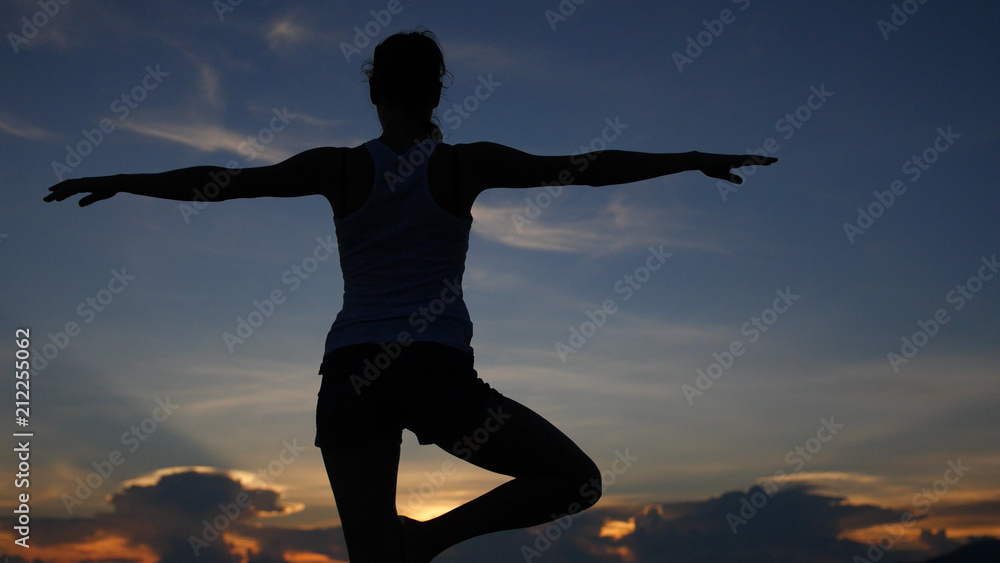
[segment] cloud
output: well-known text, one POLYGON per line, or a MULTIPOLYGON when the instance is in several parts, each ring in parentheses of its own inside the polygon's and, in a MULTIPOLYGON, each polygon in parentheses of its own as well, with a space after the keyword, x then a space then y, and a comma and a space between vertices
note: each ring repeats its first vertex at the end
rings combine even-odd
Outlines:
POLYGON ((538 250, 579 253, 610 247, 620 247, 622 243, 617 237, 598 229, 588 229, 583 224, 554 226, 531 222, 519 224, 517 218, 523 218, 523 209, 515 207, 493 207, 482 205, 476 205, 474 214, 473 230, 482 237, 509 246, 538 250))
POLYGON ((334 39, 329 33, 317 28, 317 22, 314 14, 304 13, 288 14, 264 23, 260 31, 269 48, 274 52, 289 51, 306 47, 327 48, 335 44, 334 39))
POLYGON ((293 153, 272 145, 266 145, 263 151, 256 150, 250 143, 250 135, 229 130, 219 125, 207 125, 167 122, 144 124, 125 120, 120 127, 141 135, 180 143, 204 152, 224 151, 244 156, 253 155, 265 163, 275 163, 289 158, 293 153))
MULTIPOLYGON (((853 561, 855 556, 871 559, 880 543, 884 548, 879 561, 921 561, 956 548, 974 551, 996 550, 997 542, 970 543, 992 538, 951 539, 943 528, 928 527, 939 510, 957 523, 962 515, 994 524, 1000 519, 1000 500, 943 506, 903 526, 905 511, 868 504, 850 504, 840 497, 817 493, 809 483, 792 483, 768 496, 766 490, 756 486, 701 500, 659 503, 642 506, 601 506, 539 527, 488 535, 457 545, 435 560, 444 563, 474 560, 483 563, 529 560, 551 563, 615 562, 624 563, 669 560, 674 563, 705 561, 734 561, 758 563, 853 561), (858 531, 875 531, 865 539, 854 539, 858 531)), ((262 516, 286 514, 302 508, 285 500, 279 491, 249 473, 202 467, 167 468, 126 483, 107 499, 114 512, 78 519, 33 518, 33 549, 38 562, 54 560, 77 562, 99 559, 177 561, 195 561, 193 545, 199 546, 197 560, 208 563, 246 561, 253 563, 347 560, 340 528, 298 529, 259 525, 262 516), (240 501, 247 496, 253 504, 240 501)), ((4 518, 4 530, 11 530, 11 518, 4 518)))
POLYGON ((268 561, 284 562, 289 551, 346 560, 346 549, 338 528, 321 528, 307 530, 260 526, 258 522, 262 517, 283 515, 302 510, 302 505, 285 501, 280 491, 247 472, 222 470, 205 467, 164 468, 150 475, 124 483, 119 490, 107 498, 113 512, 99 514, 91 518, 60 519, 33 518, 32 548, 40 561, 50 558, 69 561, 82 561, 93 556, 107 557, 112 553, 120 557, 136 557, 140 554, 152 555, 164 563, 198 560, 207 563, 235 563, 243 560, 241 553, 251 546, 255 555, 249 560, 261 563, 268 561), (103 554, 91 548, 99 542, 106 546, 103 554))
POLYGON ((313 41, 316 37, 315 33, 303 25, 295 21, 290 17, 286 17, 274 21, 269 24, 265 35, 269 48, 274 51, 295 47, 313 41))
POLYGON ((56 133, 32 125, 16 117, 4 112, 0 112, 0 133, 6 134, 21 138, 34 141, 51 142, 58 140, 60 136, 56 133))
POLYGON ((208 103, 215 107, 220 107, 223 103, 222 98, 222 94, 219 75, 217 71, 212 65, 202 62, 196 62, 199 74, 199 89, 201 98, 208 103))
POLYGON ((471 69, 476 69, 486 72, 500 70, 507 72, 534 60, 538 55, 527 56, 509 45, 502 45, 464 40, 442 41, 442 46, 446 59, 446 64, 459 64, 471 69))
MULTIPOLYGON (((758 486, 745 491, 732 491, 704 500, 653 504, 634 509, 597 507, 577 516, 572 522, 554 523, 527 530, 477 539, 452 549, 440 559, 445 563, 474 560, 484 563, 519 560, 542 561, 547 563, 610 562, 620 563, 666 561, 685 563, 709 561, 738 561, 742 563, 796 563, 852 561, 855 556, 867 558, 870 544, 845 537, 845 533, 874 526, 898 526, 903 512, 873 505, 850 505, 840 497, 817 494, 809 484, 794 484, 769 496, 758 486)), ((947 537, 946 532, 923 529, 915 521, 908 530, 907 540, 896 538, 888 550, 878 558, 882 561, 922 561, 963 544, 947 537)))
POLYGON ((876 527, 879 531, 877 538, 890 538, 882 544, 889 547, 892 560, 919 560, 957 546, 957 542, 947 539, 943 530, 936 532, 920 529, 922 517, 903 526, 905 511, 870 505, 851 505, 839 497, 816 493, 810 484, 794 484, 769 496, 764 488, 754 487, 745 492, 730 492, 701 502, 652 505, 635 516, 635 531, 613 542, 616 547, 623 547, 639 561, 655 560, 669 552, 672 561, 722 561, 737 560, 746 562, 817 561, 852 560, 855 555, 865 557, 872 546, 867 543, 847 538, 851 531, 876 527), (916 535, 917 542, 909 542, 909 535, 916 535))
POLYGON ((546 216, 546 209, 559 204, 557 195, 551 197, 549 189, 524 191, 526 203, 518 206, 478 204, 473 209, 474 220, 473 229, 477 234, 492 241, 519 248, 572 253, 613 253, 626 248, 643 247, 653 243, 662 244, 669 251, 676 249, 709 252, 722 252, 723 248, 719 243, 697 235, 693 224, 694 212, 679 206, 666 209, 653 209, 626 202, 626 194, 615 194, 603 209, 583 217, 563 219, 564 211, 557 218, 553 212, 546 216))
MULTIPOLYGON (((876 476, 853 473, 828 471, 830 472, 799 472, 780 476, 784 481, 802 481, 806 482, 827 481, 844 481, 854 483, 861 483, 866 484, 880 482, 882 479, 876 476)), ((774 475, 763 477, 758 481, 774 481, 774 475)))

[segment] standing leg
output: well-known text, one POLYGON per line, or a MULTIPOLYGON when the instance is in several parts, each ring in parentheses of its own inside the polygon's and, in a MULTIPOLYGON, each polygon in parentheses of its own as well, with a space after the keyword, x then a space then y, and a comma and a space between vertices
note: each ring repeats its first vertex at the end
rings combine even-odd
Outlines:
POLYGON ((514 479, 471 501, 429 521, 421 522, 406 520, 404 530, 409 552, 417 556, 414 561, 426 562, 449 547, 472 537, 497 531, 530 527, 557 519, 567 514, 574 514, 593 505, 601 495, 602 488, 600 471, 591 459, 564 434, 535 412, 505 396, 497 413, 479 429, 487 431, 485 440, 462 436, 455 441, 437 444, 443 449, 485 469, 514 477, 514 479))
POLYGON ((398 563, 403 561, 401 528, 396 509, 396 487, 400 450, 400 445, 384 442, 367 444, 343 449, 320 448, 334 494, 348 549, 351 563, 398 563))

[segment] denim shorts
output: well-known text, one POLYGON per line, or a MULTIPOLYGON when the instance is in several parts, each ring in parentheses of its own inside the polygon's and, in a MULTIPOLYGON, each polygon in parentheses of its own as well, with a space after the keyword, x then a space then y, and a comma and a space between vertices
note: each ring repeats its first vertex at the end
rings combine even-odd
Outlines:
POLYGON ((316 446, 323 448, 346 448, 372 442, 401 444, 403 428, 415 433, 420 444, 443 443, 465 435, 482 425, 492 409, 498 409, 502 396, 479 378, 473 366, 473 355, 448 345, 430 342, 411 342, 404 346, 398 343, 349 345, 333 350, 324 359, 319 372, 323 377, 318 397, 316 446))

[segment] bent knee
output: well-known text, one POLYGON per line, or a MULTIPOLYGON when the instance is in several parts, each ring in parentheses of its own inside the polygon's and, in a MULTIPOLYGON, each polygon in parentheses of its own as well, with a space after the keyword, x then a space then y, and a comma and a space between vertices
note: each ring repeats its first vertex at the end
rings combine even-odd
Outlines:
POLYGON ((575 501, 581 506, 580 510, 584 510, 593 506, 601 497, 604 489, 602 476, 601 472, 595 463, 590 458, 586 458, 586 462, 581 462, 576 469, 573 481, 577 486, 577 493, 575 501))

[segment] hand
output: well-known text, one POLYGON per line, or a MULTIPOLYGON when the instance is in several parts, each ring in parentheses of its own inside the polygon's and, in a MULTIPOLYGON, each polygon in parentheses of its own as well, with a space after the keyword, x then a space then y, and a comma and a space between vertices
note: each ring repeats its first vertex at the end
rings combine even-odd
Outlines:
POLYGON ((699 170, 707 176, 728 181, 737 184, 742 184, 743 179, 732 172, 732 169, 750 165, 757 165, 766 166, 778 161, 776 158, 757 155, 727 155, 699 153, 700 161, 699 170))
POLYGON ((79 206, 83 207, 104 199, 114 196, 119 191, 114 187, 116 183, 113 176, 109 177, 95 177, 65 180, 49 188, 50 193, 43 200, 47 202, 60 201, 81 193, 87 193, 91 194, 80 199, 79 206))

